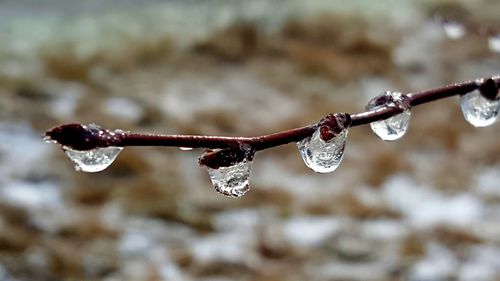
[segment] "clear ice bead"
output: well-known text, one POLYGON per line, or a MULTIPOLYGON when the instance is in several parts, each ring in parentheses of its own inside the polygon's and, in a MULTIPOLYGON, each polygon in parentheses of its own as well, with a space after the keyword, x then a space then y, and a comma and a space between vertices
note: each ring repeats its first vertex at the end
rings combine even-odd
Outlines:
POLYGON ((483 127, 488 126, 494 123, 498 116, 500 109, 500 99, 498 98, 495 100, 489 100, 482 96, 479 90, 476 90, 472 92, 461 96, 461 106, 462 112, 466 120, 472 125, 476 127, 483 127))
POLYGON ((447 36, 451 39, 459 39, 463 37, 464 37, 466 31, 465 30, 464 26, 460 23, 452 21, 448 22, 443 23, 443 28, 446 35, 447 36))
POLYGON ((410 107, 408 103, 405 103, 403 94, 398 92, 392 92, 388 91, 383 94, 376 97, 370 101, 366 107, 366 111, 372 111, 384 106, 397 106, 403 108, 403 112, 387 119, 370 123, 370 126, 373 132, 381 139, 387 141, 393 141, 401 138, 406 132, 408 128, 411 115, 410 107))
POLYGON ((345 129, 333 138, 327 141, 322 140, 320 136, 321 134, 319 129, 317 129, 312 136, 296 143, 302 158, 307 167, 318 173, 327 173, 332 172, 338 168, 343 158, 345 145, 347 137, 348 131, 349 130, 345 129))
POLYGON ((119 154, 123 149, 123 147, 108 147, 82 151, 73 149, 66 147, 62 147, 68 157, 73 162, 75 166, 75 170, 85 172, 97 172, 101 171, 105 169, 112 164, 119 154))
POLYGON ((241 197, 250 189, 249 184, 249 180, 251 168, 252 161, 246 160, 246 159, 231 166, 225 167, 221 167, 216 169, 207 167, 208 173, 212 183, 217 192, 230 197, 241 197))

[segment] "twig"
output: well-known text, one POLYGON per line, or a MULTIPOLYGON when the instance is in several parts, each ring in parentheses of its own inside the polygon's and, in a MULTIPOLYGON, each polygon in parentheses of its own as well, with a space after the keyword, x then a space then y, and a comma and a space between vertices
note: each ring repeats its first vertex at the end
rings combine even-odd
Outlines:
MULTIPOLYGON (((46 132, 46 138, 56 142, 61 145, 76 150, 88 150, 112 146, 122 147, 129 146, 165 146, 216 149, 214 150, 246 147, 238 151, 244 151, 246 156, 249 150, 252 156, 254 152, 282 145, 293 142, 297 142, 310 136, 319 128, 321 128, 321 139, 328 140, 344 128, 359 126, 386 119, 401 113, 405 109, 400 106, 392 104, 381 107, 375 110, 353 114, 341 113, 330 114, 323 118, 320 122, 306 126, 268 135, 252 137, 206 136, 198 135, 156 135, 131 133, 119 130, 114 131, 103 129, 97 126, 89 126, 78 124, 71 124, 61 125, 46 132)), ((468 81, 429 90, 404 95, 405 101, 411 107, 453 96, 462 95, 478 89, 485 98, 492 100, 498 98, 498 91, 500 83, 500 76, 489 78, 484 78, 473 81, 468 81)), ((219 165, 226 166, 244 156, 230 151, 223 158, 231 161, 218 164, 210 160, 210 153, 200 159, 200 163, 214 168, 219 165)))

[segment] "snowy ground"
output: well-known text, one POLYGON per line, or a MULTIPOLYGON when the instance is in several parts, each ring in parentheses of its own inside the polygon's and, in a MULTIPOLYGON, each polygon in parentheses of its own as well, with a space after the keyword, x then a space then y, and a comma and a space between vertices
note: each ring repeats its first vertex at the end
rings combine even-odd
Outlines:
POLYGON ((334 174, 316 175, 304 166, 294 144, 256 154, 250 179, 251 189, 242 199, 231 199, 215 193, 205 171, 196 164, 201 150, 186 151, 170 148, 126 148, 110 168, 97 174, 78 174, 60 149, 41 140, 44 131, 57 124, 70 122, 97 123, 106 127, 145 132, 240 135, 258 135, 313 123, 332 111, 361 111, 368 100, 386 90, 415 91, 477 77, 500 74, 500 57, 486 37, 466 33, 462 38, 450 39, 432 15, 437 11, 498 28, 500 5, 487 0, 478 5, 457 1, 439 5, 433 1, 350 1, 224 1, 94 1, 48 1, 43 4, 27 1, 0 1, 0 280, 411 280, 500 280, 500 124, 476 130, 462 119, 458 99, 451 99, 413 110, 408 134, 399 142, 383 143, 365 127, 350 130, 344 161, 334 174))

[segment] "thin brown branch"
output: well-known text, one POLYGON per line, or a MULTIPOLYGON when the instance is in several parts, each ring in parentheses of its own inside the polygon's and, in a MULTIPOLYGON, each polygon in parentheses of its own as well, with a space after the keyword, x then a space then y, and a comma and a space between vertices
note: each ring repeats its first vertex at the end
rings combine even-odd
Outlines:
MULTIPOLYGON (((67 124, 56 127, 46 132, 46 137, 65 147, 77 150, 89 150, 102 147, 117 146, 121 147, 130 146, 165 146, 214 149, 224 149, 244 146, 253 151, 257 151, 299 141, 310 136, 320 127, 327 129, 324 136, 322 131, 322 138, 326 139, 337 133, 343 128, 354 127, 389 118, 401 113, 404 109, 396 105, 387 105, 375 110, 353 114, 339 113, 327 115, 320 122, 306 126, 268 135, 252 137, 206 136, 198 135, 156 135, 131 133, 119 130, 115 131, 106 130, 96 126, 87 126, 79 124, 67 124)), ((453 96, 464 95, 479 88, 483 96, 491 100, 498 98, 498 91, 500 83, 500 76, 459 83, 437 88, 405 95, 405 99, 411 107, 453 96)))

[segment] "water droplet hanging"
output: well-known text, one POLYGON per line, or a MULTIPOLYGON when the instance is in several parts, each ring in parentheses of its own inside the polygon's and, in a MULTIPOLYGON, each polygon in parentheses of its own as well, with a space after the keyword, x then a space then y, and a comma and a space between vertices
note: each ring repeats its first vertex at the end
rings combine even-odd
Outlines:
POLYGON ((348 127, 350 123, 350 116, 343 114, 338 114, 327 117, 333 123, 329 125, 321 124, 324 120, 321 121, 320 124, 312 136, 297 142, 297 146, 300 154, 306 166, 318 173, 327 173, 335 171, 339 166, 343 158, 345 145, 348 133, 348 127), (330 136, 326 137, 324 130, 329 131, 330 136), (349 118, 349 121, 345 122, 345 118, 349 118))
POLYGON ((404 136, 408 128, 411 115, 410 106, 403 94, 398 92, 393 92, 387 91, 371 100, 366 107, 366 111, 373 111, 385 106, 390 106, 402 108, 403 112, 387 119, 370 123, 370 126, 373 132, 380 138, 387 141, 393 141, 399 139, 404 136))
POLYGON ((244 160, 231 166, 226 167, 222 167, 215 169, 208 167, 207 168, 208 173, 211 181, 216 191, 224 195, 232 197, 242 197, 250 189, 249 184, 249 180, 252 161, 244 160))
POLYGON ((494 123, 497 119, 500 109, 500 98, 496 98, 495 100, 490 100, 482 96, 480 90, 475 90, 471 92, 461 96, 460 101, 462 112, 466 120, 472 125, 476 127, 483 127, 488 126, 494 123))
POLYGON ((200 158, 199 163, 206 167, 211 181, 216 191, 224 195, 231 197, 242 197, 250 188, 249 181, 253 156, 255 151, 250 146, 242 144, 238 146, 225 149, 211 150, 207 150, 200 158))
POLYGON ((75 168, 77 171, 88 172, 97 172, 101 171, 105 169, 113 163, 119 154, 123 149, 123 147, 112 147, 98 148, 90 150, 75 150, 67 147, 63 147, 63 149, 71 161, 75 164, 75 168))

